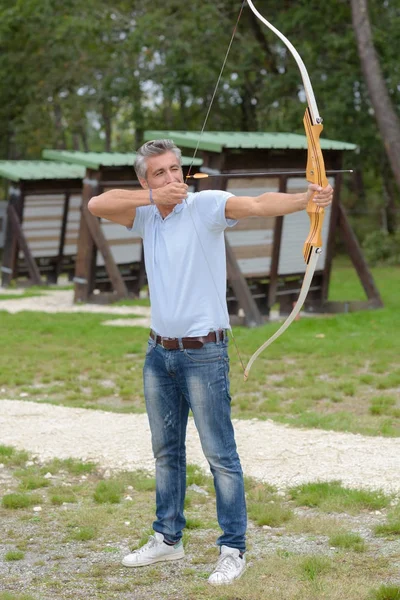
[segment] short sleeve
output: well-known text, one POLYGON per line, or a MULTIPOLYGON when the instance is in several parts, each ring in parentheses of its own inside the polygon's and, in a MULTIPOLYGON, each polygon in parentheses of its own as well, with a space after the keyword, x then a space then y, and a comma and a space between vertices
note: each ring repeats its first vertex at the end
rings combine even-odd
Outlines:
POLYGON ((132 227, 127 227, 127 230, 135 234, 140 236, 142 239, 144 236, 144 226, 145 210, 142 210, 148 207, 137 207, 135 213, 135 218, 132 227))
POLYGON ((218 190, 204 190, 193 195, 193 202, 195 205, 197 214, 210 230, 217 231, 223 231, 228 227, 232 227, 237 224, 237 220, 227 219, 225 215, 225 209, 227 200, 234 195, 229 192, 218 190))

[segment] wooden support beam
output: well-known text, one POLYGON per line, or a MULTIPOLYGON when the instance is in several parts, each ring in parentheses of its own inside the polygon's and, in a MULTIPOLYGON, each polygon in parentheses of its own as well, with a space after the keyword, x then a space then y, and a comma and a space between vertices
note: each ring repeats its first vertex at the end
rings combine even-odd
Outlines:
POLYGON ((101 253, 104 259, 106 270, 112 284, 113 290, 115 291, 118 298, 128 297, 129 293, 121 274, 112 254, 107 240, 104 235, 100 225, 100 220, 89 212, 87 204, 82 207, 82 214, 88 228, 91 236, 97 248, 101 253))
POLYGON ((113 257, 108 243, 102 231, 99 219, 91 214, 88 209, 88 204, 91 197, 98 193, 100 184, 100 172, 88 169, 83 183, 81 216, 78 243, 78 249, 75 274, 74 280, 75 284, 75 291, 74 302, 88 302, 92 295, 95 285, 96 257, 97 250, 99 250, 103 256, 106 270, 112 284, 113 289, 116 293, 114 299, 128 297, 128 290, 117 265, 113 257))
POLYGON ((62 222, 60 235, 58 255, 54 273, 55 280, 54 283, 56 283, 60 274, 62 270, 62 266, 64 255, 64 249, 69 209, 71 192, 66 190, 65 195, 62 222))
POLYGON ((359 277, 368 298, 370 307, 377 308, 383 307, 383 303, 379 291, 376 286, 371 273, 365 260, 357 239, 350 225, 344 208, 341 203, 338 203, 339 209, 339 221, 340 231, 350 257, 359 277))
POLYGON ((329 285, 332 267, 337 229, 339 222, 340 197, 342 178, 341 174, 335 176, 334 187, 334 194, 332 203, 327 243, 325 247, 321 250, 325 253, 325 260, 322 280, 321 297, 320 295, 321 304, 327 301, 329 289, 329 285))
POLYGON ((43 285, 41 278, 39 269, 27 243, 20 221, 16 208, 9 203, 7 212, 8 214, 8 219, 11 224, 14 234, 14 235, 23 254, 28 267, 29 275, 31 280, 34 285, 43 285))
MULTIPOLYGON (((273 238, 273 244, 271 260, 270 274, 270 278, 268 292, 268 309, 270 310, 276 301, 276 296, 279 278, 278 272, 283 226, 283 218, 282 216, 276 217, 273 238)), ((279 188, 279 192, 285 193, 287 189, 287 176, 280 176, 279 188)))
POLYGON ((88 170, 83 181, 81 215, 78 238, 77 258, 76 259, 74 281, 75 285, 74 302, 88 302, 90 294, 94 288, 96 261, 96 248, 88 226, 86 220, 83 216, 84 207, 87 207, 90 198, 98 193, 100 172, 88 170))
POLYGON ((240 308, 242 308, 245 314, 245 322, 248 327, 255 327, 263 324, 263 318, 252 296, 246 280, 241 272, 231 247, 225 235, 227 266, 227 272, 229 281, 233 289, 240 308))

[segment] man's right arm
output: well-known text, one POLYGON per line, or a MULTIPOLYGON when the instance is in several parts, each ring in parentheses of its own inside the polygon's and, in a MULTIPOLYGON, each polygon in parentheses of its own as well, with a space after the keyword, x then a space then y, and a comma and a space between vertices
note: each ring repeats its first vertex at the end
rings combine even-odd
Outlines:
POLYGON ((130 228, 132 228, 136 213, 136 208, 150 204, 149 190, 142 190, 132 191, 115 189, 91 198, 88 204, 89 211, 95 216, 106 219, 130 228))
MULTIPOLYGON (((94 215, 122 225, 131 228, 135 219, 136 211, 138 207, 151 205, 149 189, 144 189, 132 191, 115 189, 105 192, 97 196, 92 197, 88 204, 89 211, 94 215)), ((152 196, 155 205, 168 206, 174 205, 182 203, 187 194, 188 185, 178 182, 173 182, 162 187, 152 190, 152 196)))

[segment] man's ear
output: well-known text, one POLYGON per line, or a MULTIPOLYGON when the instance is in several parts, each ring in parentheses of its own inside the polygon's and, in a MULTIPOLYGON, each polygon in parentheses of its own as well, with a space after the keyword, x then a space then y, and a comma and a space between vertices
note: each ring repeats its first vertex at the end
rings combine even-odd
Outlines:
POLYGON ((143 189, 149 189, 149 188, 148 184, 146 180, 141 178, 138 178, 139 182, 143 189))

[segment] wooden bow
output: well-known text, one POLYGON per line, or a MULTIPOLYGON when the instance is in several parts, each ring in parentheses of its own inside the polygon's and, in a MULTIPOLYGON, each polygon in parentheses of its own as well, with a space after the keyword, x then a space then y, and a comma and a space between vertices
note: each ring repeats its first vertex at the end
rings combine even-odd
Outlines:
MULTIPOLYGON (((251 0, 247 0, 248 5, 257 18, 280 38, 294 57, 301 73, 308 106, 306 109, 303 121, 308 143, 306 174, 307 181, 325 188, 328 184, 320 142, 320 135, 323 129, 322 120, 319 114, 314 94, 309 76, 303 61, 297 51, 289 40, 260 14, 251 0)), ((308 293, 322 246, 322 228, 324 216, 324 209, 314 204, 312 195, 306 209, 310 219, 310 230, 303 248, 303 255, 307 266, 299 297, 291 313, 276 333, 265 342, 251 357, 244 371, 244 380, 247 380, 252 365, 258 356, 282 334, 290 325, 301 310, 308 293)))

